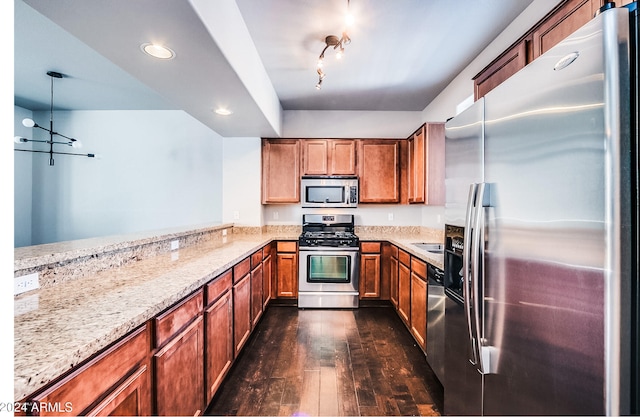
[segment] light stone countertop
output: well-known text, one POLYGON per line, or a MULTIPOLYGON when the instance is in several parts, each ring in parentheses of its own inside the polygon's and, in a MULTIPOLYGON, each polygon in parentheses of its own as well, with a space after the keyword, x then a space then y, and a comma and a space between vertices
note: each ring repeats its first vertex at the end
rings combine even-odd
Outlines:
MULTIPOLYGON (((297 239, 297 233, 259 233, 255 234, 232 234, 222 246, 218 243, 206 242, 128 264, 54 286, 25 293, 15 297, 14 320, 14 400, 20 400, 117 340, 204 285, 209 281, 271 241, 297 239)), ((413 246, 412 242, 439 242, 431 234, 365 233, 357 233, 362 241, 373 240, 388 241, 408 252, 438 267, 443 269, 443 256, 420 250, 413 246)))

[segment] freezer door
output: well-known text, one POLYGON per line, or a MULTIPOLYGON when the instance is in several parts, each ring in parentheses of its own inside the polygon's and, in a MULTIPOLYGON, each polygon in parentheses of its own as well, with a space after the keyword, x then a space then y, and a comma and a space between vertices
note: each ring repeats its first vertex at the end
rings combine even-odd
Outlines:
POLYGON ((615 159, 610 153, 619 129, 620 113, 625 111, 624 100, 620 101, 620 88, 610 77, 616 78, 617 51, 625 51, 624 34, 628 27, 626 14, 615 9, 600 15, 487 95, 485 99, 485 181, 491 185, 490 205, 485 208, 485 304, 483 344, 492 351, 491 366, 495 373, 485 375, 484 415, 567 415, 605 414, 605 392, 613 392, 606 379, 605 331, 608 285, 616 280, 611 261, 615 247, 609 237, 615 225, 611 215, 616 197, 611 182, 615 159))
POLYGON ((483 182, 483 151, 484 111, 484 98, 482 98, 445 124, 445 186, 446 190, 445 223, 451 225, 464 227, 469 184, 483 182))

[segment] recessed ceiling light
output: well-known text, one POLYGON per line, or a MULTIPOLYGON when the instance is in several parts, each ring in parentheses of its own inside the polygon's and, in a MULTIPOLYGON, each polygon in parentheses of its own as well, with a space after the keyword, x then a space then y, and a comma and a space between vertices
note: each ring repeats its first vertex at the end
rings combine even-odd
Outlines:
POLYGON ((230 110, 225 108, 217 108, 216 110, 215 108, 215 113, 219 115, 226 116, 233 114, 234 113, 230 110))
POLYGON ((175 57, 175 53, 170 49, 166 47, 161 45, 148 43, 141 44, 141 50, 146 53, 156 58, 166 60, 171 59, 175 57))

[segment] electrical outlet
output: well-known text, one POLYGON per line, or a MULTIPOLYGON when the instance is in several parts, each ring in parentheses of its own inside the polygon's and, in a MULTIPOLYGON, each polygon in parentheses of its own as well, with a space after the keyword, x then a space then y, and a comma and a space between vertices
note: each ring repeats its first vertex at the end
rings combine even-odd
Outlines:
POLYGON ((36 292, 35 294, 27 295, 22 298, 14 300, 14 317, 19 316, 38 309, 39 305, 39 296, 36 292))
POLYGON ((171 251, 178 250, 179 248, 179 240, 175 240, 171 241, 171 251))
POLYGON ((388 219, 389 221, 393 221, 394 219, 394 214, 392 213, 388 213, 388 219))
POLYGON ((240 219, 240 215, 239 211, 234 211, 233 214, 233 218, 234 220, 238 220, 240 219))
POLYGON ((279 213, 276 211, 274 211, 273 214, 273 220, 278 220, 279 217, 279 213))
POLYGON ((39 283, 39 277, 37 272, 35 273, 14 278, 14 296, 22 293, 40 288, 39 283))

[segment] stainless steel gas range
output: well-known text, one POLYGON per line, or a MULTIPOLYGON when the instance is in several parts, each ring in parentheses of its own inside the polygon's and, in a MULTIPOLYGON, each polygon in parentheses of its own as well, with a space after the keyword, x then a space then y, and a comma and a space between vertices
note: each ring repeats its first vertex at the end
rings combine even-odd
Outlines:
POLYGON ((358 284, 359 280, 359 239, 354 233, 354 216, 349 214, 304 214, 302 233, 299 238, 299 275, 298 308, 357 308, 359 300, 358 284))

